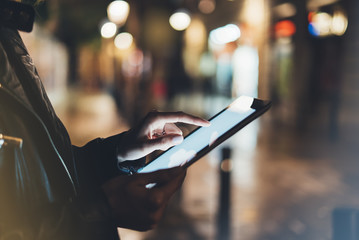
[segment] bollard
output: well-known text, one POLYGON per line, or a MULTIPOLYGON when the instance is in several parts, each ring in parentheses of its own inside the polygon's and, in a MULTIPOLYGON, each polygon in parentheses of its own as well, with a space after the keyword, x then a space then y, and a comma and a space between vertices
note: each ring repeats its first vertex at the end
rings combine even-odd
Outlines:
POLYGON ((231 187, 230 175, 231 173, 231 150, 229 147, 225 147, 221 150, 220 175, 220 186, 219 205, 217 221, 217 240, 230 240, 230 209, 231 187))

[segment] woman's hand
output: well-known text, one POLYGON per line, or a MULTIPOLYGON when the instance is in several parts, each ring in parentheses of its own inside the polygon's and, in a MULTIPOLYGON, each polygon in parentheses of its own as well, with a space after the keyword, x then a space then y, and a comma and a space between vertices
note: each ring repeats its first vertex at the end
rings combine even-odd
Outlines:
POLYGON ((125 175, 119 176, 108 181, 102 187, 112 209, 112 215, 118 227, 127 228, 140 231, 145 231, 154 228, 162 217, 166 206, 170 198, 173 194, 182 184, 187 170, 177 167, 172 169, 160 170, 155 172, 131 175, 132 176, 125 175), (147 186, 152 183, 156 183, 155 187, 149 188, 147 186))
MULTIPOLYGON (((102 187, 107 197, 112 210, 113 216, 118 226, 141 231, 148 230, 154 227, 162 217, 165 208, 170 198, 173 194, 182 184, 185 176, 186 170, 179 167, 163 170, 150 173, 136 174, 130 176, 122 175, 114 178, 106 182, 102 187)), ((138 159, 143 157, 156 150, 164 150, 183 141, 182 131, 174 124, 178 122, 201 126, 209 126, 209 122, 200 118, 181 112, 150 112, 143 120, 140 125, 126 132, 122 142, 118 149, 117 158, 119 162, 138 159)))
POLYGON ((118 151, 117 157, 119 162, 130 160, 135 160, 143 157, 156 150, 165 150, 175 145, 180 144, 183 140, 182 131, 174 124, 178 122, 190 124, 198 126, 210 126, 209 122, 201 118, 197 117, 181 112, 159 112, 153 111, 147 115, 139 126, 127 132, 123 142, 118 151))

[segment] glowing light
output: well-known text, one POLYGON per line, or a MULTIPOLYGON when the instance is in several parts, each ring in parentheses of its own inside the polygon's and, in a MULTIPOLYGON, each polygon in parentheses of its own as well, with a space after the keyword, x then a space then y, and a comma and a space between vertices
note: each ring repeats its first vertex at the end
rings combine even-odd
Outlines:
POLYGON ((330 30, 331 26, 332 18, 328 13, 320 12, 321 13, 317 13, 314 17, 313 15, 313 25, 319 33, 320 36, 326 36, 330 34, 330 30))
POLYGON ((323 12, 313 12, 309 13, 308 17, 309 23, 308 29, 311 34, 315 36, 326 37, 324 36, 335 35, 340 36, 344 34, 346 32, 348 25, 348 20, 346 15, 343 10, 339 8, 334 11, 333 16, 327 13, 323 12))
POLYGON ((199 18, 194 18, 189 26, 184 33, 184 47, 182 55, 183 60, 185 69, 188 74, 193 77, 197 77, 200 73, 199 63, 202 53, 205 49, 207 44, 207 35, 206 28, 203 22, 199 18))
POLYGON ((111 38, 116 35, 117 28, 116 24, 112 22, 107 22, 103 24, 101 28, 101 36, 104 38, 111 38))
POLYGON ((117 35, 114 41, 115 46, 119 49, 123 50, 128 49, 132 46, 133 41, 133 37, 130 33, 124 32, 117 35))
POLYGON ((255 97, 258 96, 258 77, 259 57, 257 48, 252 46, 244 45, 240 45, 234 52, 232 57, 233 79, 232 95, 237 96, 241 96, 243 95, 255 97))
POLYGON ((340 36, 344 34, 345 33, 348 26, 348 20, 346 16, 343 11, 337 10, 336 10, 333 15, 331 27, 331 32, 335 35, 340 36))
POLYGON ((317 13, 313 12, 309 12, 308 15, 308 22, 310 22, 311 23, 314 15, 317 13))
POLYGON ((125 23, 129 14, 130 8, 129 4, 126 2, 121 0, 117 0, 110 3, 107 9, 107 13, 109 20, 119 25, 121 25, 125 23))
POLYGON ((228 24, 228 25, 215 29, 211 31, 209 37, 210 39, 214 44, 223 45, 227 43, 235 41, 241 36, 241 32, 238 26, 233 24, 228 24))
POLYGON ((332 17, 327 13, 323 12, 320 12, 313 14, 311 17, 312 20, 308 28, 311 34, 315 36, 327 36, 331 34, 331 29, 332 17))
POLYGON ((205 14, 209 14, 213 12, 215 10, 216 4, 214 0, 200 0, 198 4, 198 8, 201 12, 205 14))
POLYGON ((287 37, 291 36, 296 32, 296 28, 294 23, 292 21, 288 20, 282 20, 284 21, 279 21, 275 26, 275 32, 278 37, 287 37))
POLYGON ((187 12, 188 11, 182 10, 180 10, 173 14, 172 14, 169 20, 169 22, 172 27, 173 28, 178 31, 182 31, 186 29, 189 25, 191 22, 191 18, 187 12))
POLYGON ((319 36, 319 31, 317 31, 317 30, 313 25, 312 23, 309 23, 308 28, 309 33, 314 36, 319 36))
POLYGON ((254 26, 259 26, 264 24, 265 22, 266 9, 265 4, 266 1, 260 0, 245 0, 243 4, 243 8, 242 6, 240 21, 249 21, 250 24, 254 26))

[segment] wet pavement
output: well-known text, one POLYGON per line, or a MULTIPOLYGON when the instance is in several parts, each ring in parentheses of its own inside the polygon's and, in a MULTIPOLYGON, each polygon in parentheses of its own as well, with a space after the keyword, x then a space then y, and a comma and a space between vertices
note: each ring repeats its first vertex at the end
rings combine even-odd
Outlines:
MULTIPOLYGON (((342 108, 339 117, 339 133, 336 139, 330 138, 327 125, 322 121, 314 122, 299 130, 277 122, 270 112, 252 124, 246 131, 240 132, 231 140, 223 145, 232 148, 232 169, 230 173, 231 184, 230 201, 230 240, 320 240, 333 239, 332 212, 339 207, 359 209, 359 170, 358 161, 359 151, 358 138, 359 122, 355 104, 342 108)), ((189 168, 185 182, 180 192, 174 196, 163 220, 155 230, 143 233, 119 229, 122 239, 144 239, 148 240, 157 239, 185 240, 196 239, 226 239, 222 236, 218 236, 218 227, 220 180, 220 148, 189 168)), ((104 137, 127 129, 128 124, 119 117, 112 99, 104 93, 91 94, 75 93, 69 106, 60 112, 60 116, 64 121, 75 144, 80 145, 93 138, 100 136, 104 137)), ((343 99, 343 104, 347 101, 352 101, 353 94, 343 99)))

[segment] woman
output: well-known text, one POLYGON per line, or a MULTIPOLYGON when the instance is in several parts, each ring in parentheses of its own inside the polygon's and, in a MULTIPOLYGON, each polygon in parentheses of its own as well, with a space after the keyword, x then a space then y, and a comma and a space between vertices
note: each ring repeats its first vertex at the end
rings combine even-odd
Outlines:
POLYGON ((152 112, 146 116, 140 125, 129 131, 104 139, 96 139, 81 147, 72 146, 67 131, 56 115, 30 57, 17 31, 31 31, 35 12, 31 6, 12 1, 0 1, 0 239, 118 239, 116 227, 123 227, 142 231, 153 228, 159 220, 170 197, 182 184, 185 174, 185 169, 177 168, 146 174, 132 174, 144 164, 143 157, 157 149, 164 150, 183 141, 181 130, 173 123, 180 122, 202 126, 209 125, 207 121, 181 112, 173 113, 152 112), (157 183, 153 189, 145 188, 150 183, 157 183))

